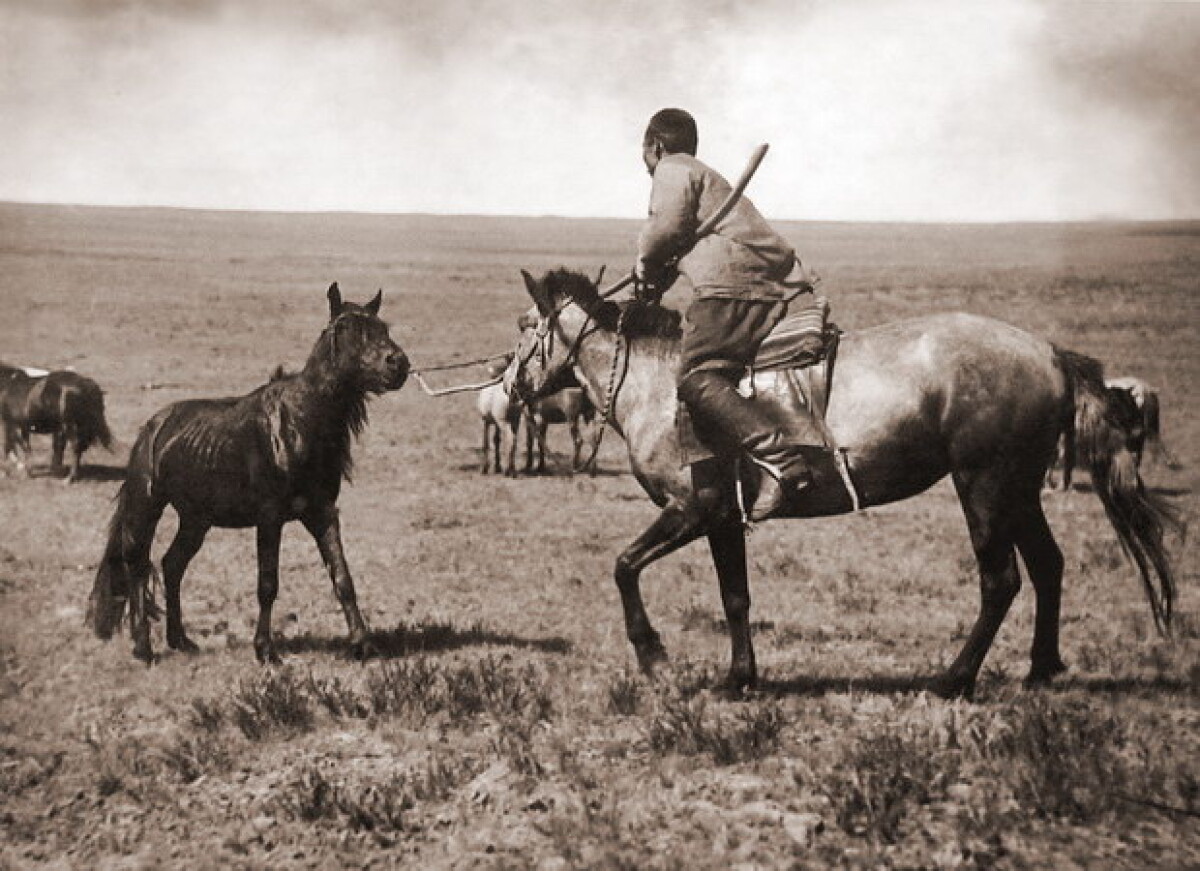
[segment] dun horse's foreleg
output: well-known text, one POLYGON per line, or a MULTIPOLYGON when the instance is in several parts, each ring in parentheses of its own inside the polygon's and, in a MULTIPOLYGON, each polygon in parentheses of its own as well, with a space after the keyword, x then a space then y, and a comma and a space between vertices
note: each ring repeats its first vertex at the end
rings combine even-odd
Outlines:
POLYGON ((280 658, 274 647, 271 631, 272 611, 278 592, 278 581, 279 559, 282 525, 277 523, 264 523, 257 527, 258 578, 257 593, 260 610, 254 640, 255 653, 261 663, 279 664, 280 658))
POLYGON ((336 506, 331 505, 317 513, 306 517, 303 522, 316 541, 323 560, 330 574, 335 593, 342 607, 348 627, 351 653, 357 658, 364 659, 372 653, 368 629, 357 604, 356 593, 344 554, 340 531, 340 522, 336 506))
POLYGON ((744 688, 754 688, 757 683, 757 672, 749 620, 751 600, 749 592, 744 529, 740 522, 722 524, 708 533, 708 540, 718 578, 732 646, 731 663, 726 685, 730 693, 739 694, 744 688))
POLYGON ((614 575, 622 601, 628 638, 634 647, 641 669, 648 673, 667 658, 665 649, 645 610, 640 590, 640 575, 646 566, 698 538, 704 532, 700 513, 669 505, 659 516, 617 559, 614 575))
POLYGON ((961 651, 947 671, 933 682, 932 690, 946 697, 972 697, 977 675, 996 635, 1019 589, 1020 583, 1009 513, 1012 507, 1006 501, 1005 475, 997 470, 975 475, 955 474, 954 482, 964 509, 979 570, 981 583, 981 605, 979 614, 961 651))
POLYGON ((1064 559, 1049 527, 1039 502, 1035 499, 1019 524, 1017 534, 1017 547, 1024 562, 1036 595, 1035 625, 1031 656, 1031 667, 1026 683, 1033 685, 1045 683, 1067 669, 1061 658, 1059 647, 1060 610, 1064 559))
POLYGON ((482 451, 482 462, 481 473, 486 475, 489 471, 490 462, 491 442, 490 432, 491 428, 490 423, 484 419, 483 426, 482 451))
POLYGON ((162 559, 164 591, 166 606, 166 638, 169 648, 187 653, 196 653, 200 648, 186 636, 183 625, 181 609, 181 583, 187 567, 202 545, 208 530, 207 526, 181 518, 180 526, 173 541, 162 559))

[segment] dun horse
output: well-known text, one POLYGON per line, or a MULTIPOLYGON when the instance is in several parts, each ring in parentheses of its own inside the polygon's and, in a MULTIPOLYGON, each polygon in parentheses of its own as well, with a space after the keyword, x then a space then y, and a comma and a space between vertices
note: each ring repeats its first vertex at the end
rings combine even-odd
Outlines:
MULTIPOLYGON (((963 507, 981 579, 981 609, 960 654, 930 688, 946 696, 971 695, 982 663, 1021 583, 1015 555, 1023 558, 1037 597, 1029 682, 1045 682, 1066 669, 1059 652, 1060 595, 1064 561, 1040 505, 1040 488, 1060 431, 1080 408, 1077 441, 1112 525, 1137 566, 1157 625, 1169 627, 1175 580, 1161 539, 1173 513, 1144 491, 1127 444, 1136 409, 1103 386, 1099 364, 991 319, 964 314, 945 314, 896 322, 842 336, 825 421, 848 460, 848 472, 864 507, 911 498, 950 474, 963 507)), ((587 277, 560 269, 538 281, 523 273, 539 319, 537 328, 524 331, 505 379, 528 396, 552 390, 572 368, 599 407, 611 398, 611 423, 627 442, 633 473, 662 513, 616 560, 615 577, 622 601, 627 633, 644 671, 665 659, 665 649, 644 608, 638 581, 649 564, 700 537, 708 538, 731 634, 732 660, 727 685, 733 693, 756 683, 757 672, 750 631, 745 532, 732 494, 717 508, 705 508, 695 497, 677 437, 674 373, 678 361, 679 317, 668 309, 625 306, 624 333, 618 342, 619 305, 602 300, 587 277), (610 386, 615 354, 621 354, 622 379, 610 386)), ((818 467, 816 480, 790 508, 792 517, 833 516, 852 510, 853 502, 839 473, 818 467)), ((752 464, 742 463, 743 488, 753 493, 752 464)), ((776 402, 770 390, 761 392, 762 401, 776 402)))
POLYGON ((67 482, 77 480, 83 453, 97 442, 111 451, 113 439, 106 421, 103 392, 95 381, 72 371, 56 371, 31 374, 26 369, 0 364, 0 413, 4 428, 4 456, 14 458, 19 469, 24 469, 31 449, 30 433, 50 434, 52 441, 51 469, 55 473, 61 473, 66 447, 72 447, 67 482))
POLYGON ((300 373, 278 377, 244 397, 180 401, 159 411, 142 427, 132 451, 89 604, 88 620, 99 637, 110 638, 128 606, 135 657, 152 661, 148 618, 155 605, 149 583, 153 534, 165 507, 172 506, 179 516, 179 529, 162 561, 166 611, 166 641, 171 648, 189 653, 198 650, 183 629, 180 600, 181 578, 211 527, 257 527, 259 616, 254 641, 255 654, 262 662, 278 662, 271 635, 271 612, 277 593, 281 532, 285 523, 299 519, 316 541, 348 623, 351 651, 359 657, 368 653, 368 634, 344 555, 336 504, 342 479, 351 471, 351 440, 365 426, 368 395, 399 389, 406 379, 410 364, 378 316, 381 292, 364 306, 343 302, 336 282, 328 289, 330 319, 300 373))

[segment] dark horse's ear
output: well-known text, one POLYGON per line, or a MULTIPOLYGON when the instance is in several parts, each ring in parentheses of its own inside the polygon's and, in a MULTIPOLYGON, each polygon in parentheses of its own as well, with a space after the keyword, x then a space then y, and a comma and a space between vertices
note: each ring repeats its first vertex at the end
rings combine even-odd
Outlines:
POLYGON ((374 297, 363 307, 371 316, 377 316, 380 308, 382 297, 382 289, 380 289, 374 297))
POLYGON ((337 318, 343 307, 342 297, 337 282, 333 282, 326 293, 330 304, 330 319, 331 321, 337 318))
POLYGON ((553 311, 553 305, 542 286, 525 270, 521 269, 521 273, 523 278, 528 292, 533 299, 540 313, 545 316, 550 315, 553 311))
POLYGON ((598 287, 599 287, 603 279, 606 269, 606 264, 602 264, 598 272, 596 277, 592 283, 598 287))

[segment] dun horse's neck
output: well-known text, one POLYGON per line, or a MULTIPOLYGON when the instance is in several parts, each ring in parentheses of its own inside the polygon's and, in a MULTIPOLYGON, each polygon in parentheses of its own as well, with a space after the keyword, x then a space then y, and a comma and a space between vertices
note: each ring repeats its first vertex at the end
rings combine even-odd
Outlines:
POLYGON ((618 348, 617 334, 604 330, 597 330, 582 339, 578 356, 579 366, 587 382, 593 401, 603 411, 610 389, 616 390, 616 398, 611 411, 612 423, 627 440, 635 438, 648 418, 663 415, 674 415, 675 409, 667 396, 674 382, 674 369, 677 362, 668 340, 642 337, 623 337, 618 348), (615 384, 612 375, 615 358, 617 366, 615 384))

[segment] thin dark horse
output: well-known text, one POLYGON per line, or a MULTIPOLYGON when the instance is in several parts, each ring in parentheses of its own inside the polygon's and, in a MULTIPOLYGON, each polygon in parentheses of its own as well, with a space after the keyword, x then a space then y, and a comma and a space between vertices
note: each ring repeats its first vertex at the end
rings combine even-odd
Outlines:
POLYGON ((167 617, 166 640, 171 649, 194 653, 198 648, 183 631, 179 589, 185 571, 211 527, 257 528, 259 616, 254 641, 255 654, 262 662, 279 662, 271 636, 271 610, 277 594, 280 541, 283 525, 299 519, 316 541, 348 623, 351 651, 360 658, 368 653, 368 629, 358 607, 353 582, 344 556, 336 504, 342 479, 351 471, 351 442, 365 424, 367 397, 403 387, 410 363, 378 316, 381 292, 364 306, 343 302, 336 282, 328 289, 330 319, 300 373, 279 376, 244 397, 180 401, 159 411, 143 426, 131 452, 126 478, 119 492, 108 541, 91 594, 88 618, 98 637, 110 638, 128 606, 135 657, 152 661, 148 618, 155 607, 149 583, 152 570, 150 552, 156 526, 168 504, 179 514, 179 529, 162 562, 167 617))
MULTIPOLYGON (((1037 596, 1029 682, 1045 682, 1066 669, 1058 651, 1063 560, 1040 505, 1040 488, 1061 430, 1074 418, 1077 422, 1076 442, 1094 477, 1096 491, 1121 542, 1137 566, 1157 625, 1168 628, 1175 586, 1163 541, 1164 527, 1175 519, 1169 508, 1143 489, 1128 445, 1136 427, 1136 408, 1105 387, 1098 362, 1058 348, 1004 323, 965 313, 910 319, 842 336, 827 414, 828 427, 848 458, 849 475, 865 508, 915 496, 950 474, 963 507, 981 578, 981 610, 962 649, 947 671, 929 686, 945 696, 972 695, 980 667, 1021 584, 1015 555, 1021 554, 1037 596)), ((622 306, 600 298, 594 284, 578 273, 558 269, 538 281, 523 272, 539 321, 523 334, 505 379, 526 396, 549 391, 572 369, 599 408, 604 407, 615 355, 623 355, 610 422, 627 442, 633 473, 661 511, 657 519, 617 558, 615 572, 628 634, 643 670, 652 671, 666 651, 644 608, 638 579, 646 566, 701 536, 709 540, 731 636, 732 661, 727 684, 733 693, 756 683, 757 672, 751 638, 744 526, 730 496, 715 509, 697 498, 677 440, 674 376, 679 350, 679 315, 666 309, 624 305, 624 336, 616 333, 622 306)), ((818 467, 816 481, 791 508, 791 517, 826 516, 850 512, 854 504, 839 473, 818 467)), ((764 389, 761 401, 778 402, 774 393, 764 389)), ((748 478, 742 485, 752 492, 756 482, 748 478)))
POLYGON ((30 433, 49 434, 52 439, 51 469, 56 474, 61 473, 67 446, 71 448, 67 482, 74 482, 78 477, 83 453, 97 442, 111 451, 113 439, 106 420, 103 391, 95 381, 73 371, 63 370, 34 375, 21 368, 0 363, 0 409, 4 430, 4 457, 15 459, 18 469, 24 469, 31 449, 30 433))

